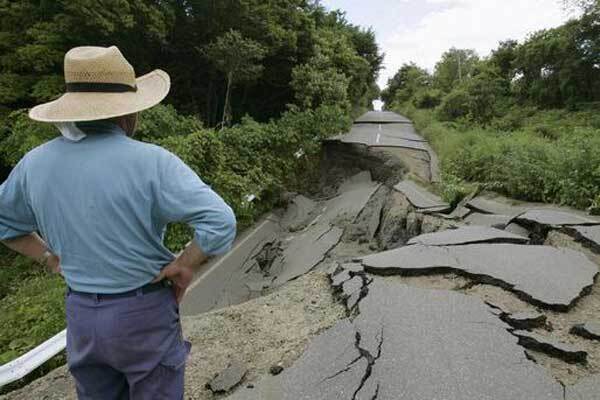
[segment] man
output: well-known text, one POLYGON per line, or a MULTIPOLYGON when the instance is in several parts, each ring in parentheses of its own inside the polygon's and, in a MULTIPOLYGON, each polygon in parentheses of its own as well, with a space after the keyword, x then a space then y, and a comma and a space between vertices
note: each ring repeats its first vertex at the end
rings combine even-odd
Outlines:
POLYGON ((183 399, 184 366, 190 346, 182 337, 178 306, 197 268, 210 256, 227 252, 234 238, 236 222, 231 208, 176 156, 157 146, 132 140, 138 112, 158 104, 169 92, 170 78, 165 72, 157 70, 136 79, 134 70, 116 47, 77 47, 65 55, 66 93, 57 100, 34 107, 29 114, 32 119, 56 124, 63 135, 29 152, 0 187, 0 240, 13 250, 37 260, 56 271, 62 271, 69 289, 66 298, 67 336, 67 359, 80 399, 183 399), (162 243, 166 224, 176 221, 186 222, 195 229, 195 238, 177 259, 162 243))

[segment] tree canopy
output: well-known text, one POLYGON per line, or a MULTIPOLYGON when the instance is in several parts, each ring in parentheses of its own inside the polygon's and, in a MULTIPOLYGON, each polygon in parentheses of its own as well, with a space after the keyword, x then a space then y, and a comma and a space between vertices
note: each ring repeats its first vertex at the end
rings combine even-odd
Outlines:
MULTIPOLYGON (((235 122, 247 113, 261 122, 279 116, 290 104, 298 102, 306 104, 305 95, 297 95, 293 83, 293 71, 297 67, 306 72, 307 68, 325 67, 336 71, 327 71, 320 79, 338 79, 343 73, 348 103, 355 109, 368 106, 378 93, 375 83, 382 60, 373 32, 348 23, 340 11, 329 12, 311 0, 73 0, 69 1, 29 0, 0 0, 0 115, 53 98, 63 90, 62 65, 64 53, 72 47, 80 45, 118 46, 133 65, 138 75, 148 72, 154 68, 162 68, 171 74, 173 88, 168 100, 180 111, 198 116, 210 127, 221 121, 228 85, 231 89, 231 115, 235 122), (232 51, 216 54, 218 44, 224 45, 241 38, 237 61, 245 64, 245 68, 238 68, 232 83, 229 78, 232 51), (210 49, 211 57, 204 51, 210 49)), ((320 86, 325 87, 338 84, 329 82, 320 86)))
POLYGON ((444 53, 431 74, 413 63, 409 63, 402 66, 382 93, 382 98, 388 108, 409 102, 420 108, 438 107, 440 117, 451 120, 465 118, 485 124, 512 106, 528 105, 543 108, 566 108, 573 109, 589 107, 600 102, 600 2, 596 0, 576 0, 572 2, 583 10, 582 15, 556 28, 534 32, 522 42, 511 40, 503 41, 483 60, 473 50, 453 48, 444 53))

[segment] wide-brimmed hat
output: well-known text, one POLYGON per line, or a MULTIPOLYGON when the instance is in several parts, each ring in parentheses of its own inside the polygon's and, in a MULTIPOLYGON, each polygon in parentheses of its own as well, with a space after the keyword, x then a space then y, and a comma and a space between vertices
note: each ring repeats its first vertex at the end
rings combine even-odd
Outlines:
POLYGON ((30 110, 29 115, 31 119, 44 122, 67 122, 88 121, 112 118, 137 112, 147 109, 157 104, 166 97, 170 88, 170 79, 168 74, 161 70, 155 70, 136 79, 134 69, 125 58, 117 47, 98 47, 87 46, 73 48, 65 54, 64 69, 66 88, 66 93, 56 100, 36 106, 30 110))

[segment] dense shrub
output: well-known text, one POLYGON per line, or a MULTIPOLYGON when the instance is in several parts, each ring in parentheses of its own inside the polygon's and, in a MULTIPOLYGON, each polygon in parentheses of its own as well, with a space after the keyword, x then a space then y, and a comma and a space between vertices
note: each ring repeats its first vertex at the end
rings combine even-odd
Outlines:
MULTIPOLYGON (((158 143, 177 154, 187 163, 234 208, 239 224, 243 227, 253 222, 257 216, 272 208, 279 200, 283 190, 303 190, 310 177, 315 175, 319 157, 322 139, 345 130, 350 122, 338 107, 321 107, 315 110, 301 111, 288 111, 278 120, 274 120, 267 123, 259 123, 249 118, 244 118, 240 124, 217 131, 209 129, 200 129, 189 135, 179 136, 172 136, 159 140, 158 143), (249 203, 246 197, 252 195, 257 199, 249 203)), ((173 248, 179 248, 190 238, 185 229, 179 228, 178 234, 168 236, 168 243, 173 248)))
POLYGON ((413 105, 418 108, 423 109, 431 109, 436 107, 441 104, 443 95, 442 91, 435 89, 428 89, 419 91, 415 94, 412 100, 413 105))
MULTIPOLYGON (((553 119, 555 112, 550 112, 544 117, 544 111, 527 117, 524 127, 511 132, 473 126, 466 124, 458 126, 437 120, 434 113, 409 106, 402 110, 414 120, 417 127, 431 142, 441 159, 443 191, 448 192, 448 197, 453 197, 460 185, 460 181, 480 184, 485 187, 522 200, 551 202, 573 206, 578 208, 597 207, 600 191, 600 130, 589 127, 562 128, 551 125, 552 137, 540 134, 540 121, 553 119)), ((572 126, 590 119, 580 114, 563 121, 563 125, 572 126)))
POLYGON ((471 99, 469 93, 463 88, 457 88, 445 96, 437 110, 439 118, 443 120, 454 120, 468 116, 471 99))

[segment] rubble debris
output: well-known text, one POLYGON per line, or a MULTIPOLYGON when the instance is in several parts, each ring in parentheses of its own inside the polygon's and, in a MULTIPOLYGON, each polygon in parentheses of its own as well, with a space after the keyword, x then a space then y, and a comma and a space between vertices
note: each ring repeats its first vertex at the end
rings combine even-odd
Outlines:
POLYGON ((278 364, 271 366, 269 370, 270 374, 276 376, 274 375, 279 375, 284 369, 282 365, 281 364, 278 364))
POLYGON ((587 359, 587 352, 565 343, 540 335, 536 333, 522 330, 516 330, 511 332, 514 335, 519 338, 519 344, 529 349, 539 351, 563 360, 570 363, 586 363, 587 359))
POLYGON ((361 264, 349 263, 340 266, 330 274, 331 284, 332 288, 337 291, 345 302, 348 311, 353 312, 361 300, 368 292, 368 286, 371 280, 367 277, 361 264))
POLYGON ((600 374, 596 374, 588 377, 581 380, 576 384, 565 388, 565 400, 598 400, 600 392, 600 374))
POLYGON ((246 366, 238 360, 234 360, 222 371, 217 374, 211 381, 206 384, 206 388, 215 393, 223 393, 228 392, 238 385, 243 379, 247 372, 246 366))
POLYGON ((531 311, 531 312, 507 313, 502 312, 499 316, 502 320, 510 325, 514 328, 520 330, 530 330, 535 328, 539 328, 543 327, 546 323, 547 319, 545 315, 541 313, 531 311))
POLYGON ((450 210, 450 205, 437 196, 431 193, 424 188, 409 180, 404 180, 394 186, 394 189, 404 194, 413 206, 422 211, 435 212, 445 212, 450 210))
POLYGON ((409 238, 407 231, 407 219, 409 212, 412 207, 404 195, 396 191, 392 191, 385 204, 382 210, 382 220, 377 234, 377 238, 380 244, 384 248, 388 248, 393 247, 399 244, 404 244, 409 238))
POLYGON ((410 239, 407 244, 411 244, 432 245, 436 246, 445 245, 454 245, 478 243, 486 242, 491 243, 518 243, 522 244, 528 242, 528 238, 498 229, 478 226, 468 226, 455 229, 451 229, 432 233, 423 234, 410 239))
POLYGON ((575 304, 577 300, 587 292, 594 282, 594 278, 598 273, 598 267, 582 253, 569 249, 560 249, 548 246, 505 244, 471 244, 452 246, 435 246, 413 245, 395 249, 363 257, 362 262, 368 272, 376 274, 420 275, 453 272, 465 275, 479 282, 499 286, 516 294, 524 300, 536 305, 558 311, 566 311, 575 304))
POLYGON ((572 327, 570 333, 589 339, 594 340, 600 340, 600 322, 586 322, 588 323, 578 324, 572 327))
POLYGON ((373 240, 381 224, 383 208, 388 198, 390 191, 386 186, 380 186, 373 194, 354 221, 346 226, 343 240, 347 242, 355 241, 356 242, 362 241, 367 243, 373 240))

